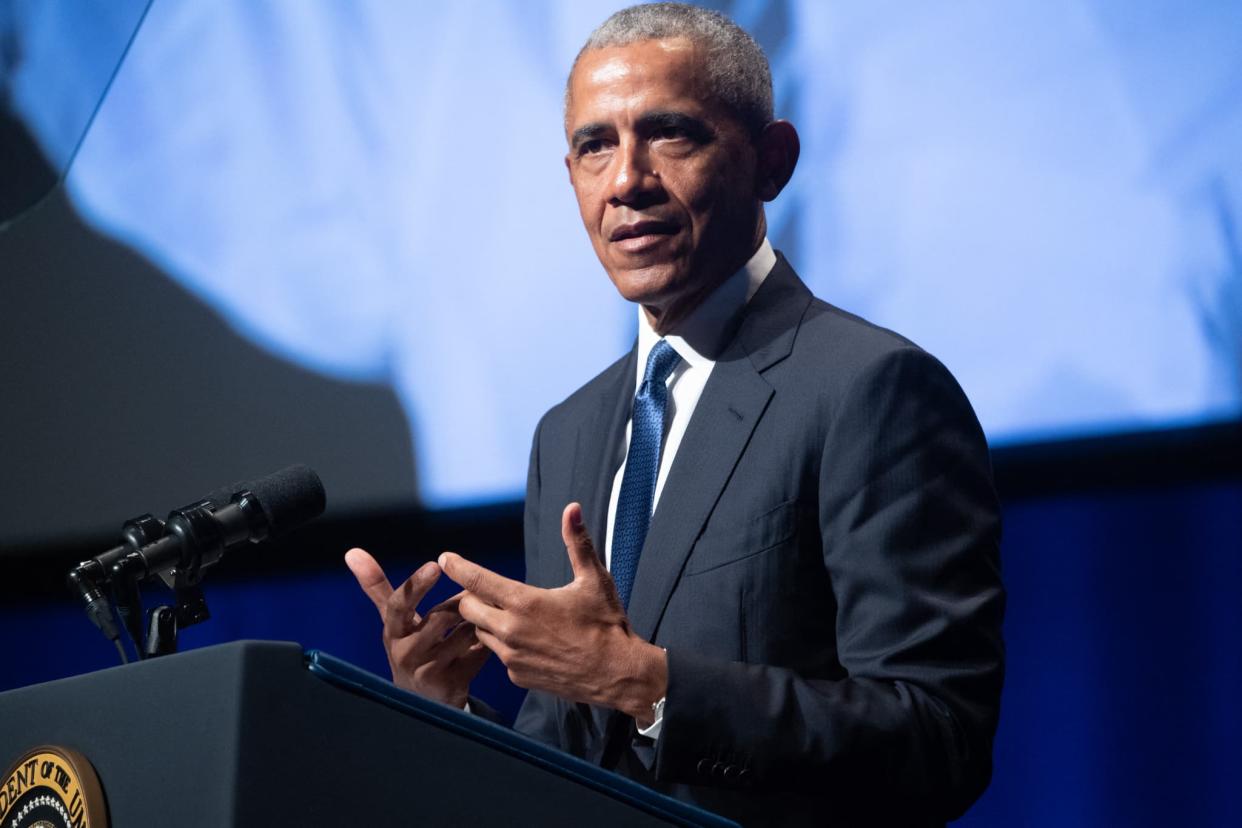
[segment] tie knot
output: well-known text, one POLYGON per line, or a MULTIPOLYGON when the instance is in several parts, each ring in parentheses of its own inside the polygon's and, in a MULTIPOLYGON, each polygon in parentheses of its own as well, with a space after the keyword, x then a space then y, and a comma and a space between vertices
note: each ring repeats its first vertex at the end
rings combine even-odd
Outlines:
POLYGON ((680 360, 679 356, 669 343, 661 338, 654 346, 649 354, 643 383, 650 382, 661 385, 665 382, 680 360))

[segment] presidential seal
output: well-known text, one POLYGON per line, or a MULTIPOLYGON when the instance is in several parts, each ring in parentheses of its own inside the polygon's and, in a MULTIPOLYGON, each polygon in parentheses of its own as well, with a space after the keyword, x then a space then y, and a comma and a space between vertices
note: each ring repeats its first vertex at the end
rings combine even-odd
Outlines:
POLYGON ((102 792, 97 775, 88 760, 80 752, 60 746, 40 746, 29 751, 15 762, 0 782, 0 825, 4 828, 108 828, 108 820, 102 792))

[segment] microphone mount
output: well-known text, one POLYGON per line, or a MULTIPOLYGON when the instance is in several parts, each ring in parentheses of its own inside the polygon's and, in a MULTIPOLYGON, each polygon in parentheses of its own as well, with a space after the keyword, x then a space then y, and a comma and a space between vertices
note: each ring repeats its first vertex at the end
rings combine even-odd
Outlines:
POLYGON ((141 635, 142 607, 135 583, 120 590, 115 589, 117 583, 110 580, 113 565, 125 555, 151 544, 164 535, 164 522, 148 513, 124 522, 121 532, 123 543, 94 558, 79 563, 69 573, 66 579, 67 586, 83 601, 89 619, 117 648, 123 662, 128 661, 115 618, 112 604, 102 588, 106 586, 113 586, 118 613, 137 650, 141 635))
POLYGON ((219 491, 185 507, 172 511, 164 522, 147 513, 124 523, 122 530, 123 543, 75 566, 66 577, 67 586, 84 602, 88 617, 118 649, 123 662, 128 660, 114 613, 119 616, 139 659, 176 652, 177 630, 207 620, 210 615, 201 587, 204 571, 221 560, 226 550, 248 541, 258 543, 314 518, 324 510, 325 498, 319 477, 306 466, 292 466, 252 482, 235 484, 229 492, 219 491), (144 631, 140 583, 158 578, 175 593, 175 605, 156 607, 150 614, 144 631))

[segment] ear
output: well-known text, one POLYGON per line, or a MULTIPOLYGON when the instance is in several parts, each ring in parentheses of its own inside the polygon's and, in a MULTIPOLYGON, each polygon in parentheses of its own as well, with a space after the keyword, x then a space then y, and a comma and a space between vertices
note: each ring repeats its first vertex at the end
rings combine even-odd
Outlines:
POLYGON ((776 198, 791 178, 799 157, 800 149, 800 141, 796 130, 790 122, 783 120, 776 120, 765 127, 756 141, 757 157, 756 178, 757 194, 764 202, 770 202, 776 198))

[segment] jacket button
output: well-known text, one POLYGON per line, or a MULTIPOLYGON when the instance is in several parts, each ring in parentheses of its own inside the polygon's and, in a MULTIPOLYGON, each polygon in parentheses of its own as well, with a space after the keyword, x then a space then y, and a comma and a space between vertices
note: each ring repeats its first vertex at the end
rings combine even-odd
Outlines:
POLYGON ((753 779, 753 772, 748 768, 742 768, 738 775, 737 781, 739 785, 748 785, 753 779))
POLYGON ((704 758, 705 759, 700 759, 696 766, 696 769, 699 774, 705 776, 710 776, 712 766, 711 764, 712 760, 704 758))
POLYGON ((740 776, 741 770, 738 766, 730 764, 725 767, 723 774, 726 781, 733 782, 737 781, 740 776))
POLYGON ((724 762, 716 761, 711 768, 711 775, 718 779, 724 778, 724 775, 726 766, 724 762))

